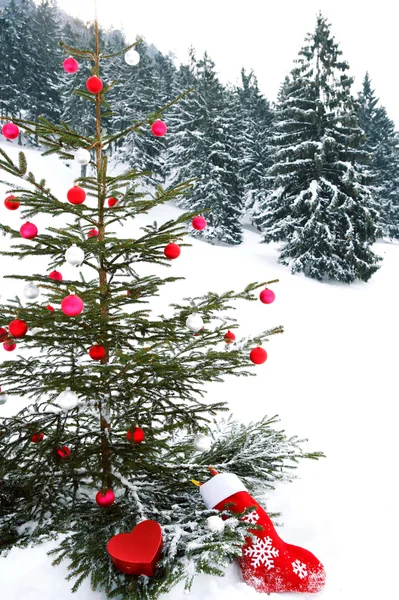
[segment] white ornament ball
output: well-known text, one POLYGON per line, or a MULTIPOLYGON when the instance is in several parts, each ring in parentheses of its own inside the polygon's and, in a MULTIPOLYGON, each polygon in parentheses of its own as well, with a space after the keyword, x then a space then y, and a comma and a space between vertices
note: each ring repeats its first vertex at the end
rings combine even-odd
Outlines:
POLYGON ((203 328, 204 324, 202 317, 198 314, 193 314, 188 317, 186 321, 186 325, 190 331, 194 332, 198 332, 199 331, 203 328))
POLYGON ((89 151, 82 148, 79 148, 75 154, 75 160, 81 165, 88 165, 91 159, 91 156, 89 151))
POLYGON ((5 404, 7 402, 8 398, 7 394, 5 393, 0 393, 0 406, 5 404))
POLYGON ((131 66, 135 66, 139 63, 140 59, 140 54, 133 48, 130 49, 130 50, 126 52, 125 56, 125 60, 128 65, 131 66))
POLYGON ((30 283, 26 284, 23 290, 24 295, 28 300, 32 300, 36 299, 40 295, 40 291, 38 287, 34 284, 33 283, 30 283))
POLYGON ((211 516, 206 519, 206 528, 210 531, 214 532, 223 533, 225 529, 225 521, 220 517, 216 515, 212 516, 211 516))
POLYGON ((202 452, 209 452, 212 446, 212 442, 210 438, 204 435, 199 435, 194 441, 194 445, 195 449, 202 452))
POLYGON ((58 406, 63 410, 66 411, 70 410, 74 408, 78 405, 79 401, 77 394, 69 389, 71 388, 67 388, 58 396, 57 401, 58 406))
POLYGON ((79 247, 75 244, 73 244, 65 253, 65 258, 67 262, 73 266, 79 266, 83 263, 85 256, 84 251, 79 247))

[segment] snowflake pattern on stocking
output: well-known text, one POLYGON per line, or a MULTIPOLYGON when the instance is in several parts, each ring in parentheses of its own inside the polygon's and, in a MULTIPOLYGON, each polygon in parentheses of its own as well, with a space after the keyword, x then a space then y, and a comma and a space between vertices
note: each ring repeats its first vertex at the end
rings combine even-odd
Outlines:
POLYGON ((274 558, 279 556, 279 550, 273 547, 272 539, 269 536, 264 538, 257 538, 256 542, 246 549, 245 548, 244 554, 252 558, 251 564, 255 568, 259 567, 262 563, 266 566, 268 570, 275 568, 274 562, 274 558))
POLYGON ((242 520, 251 524, 257 524, 257 522, 259 519, 260 518, 256 510, 253 510, 253 511, 249 513, 244 517, 243 516, 242 520))
POLYGON ((304 579, 308 575, 306 567, 306 564, 302 563, 301 563, 298 559, 293 562, 292 561, 293 572, 298 575, 299 579, 304 579))

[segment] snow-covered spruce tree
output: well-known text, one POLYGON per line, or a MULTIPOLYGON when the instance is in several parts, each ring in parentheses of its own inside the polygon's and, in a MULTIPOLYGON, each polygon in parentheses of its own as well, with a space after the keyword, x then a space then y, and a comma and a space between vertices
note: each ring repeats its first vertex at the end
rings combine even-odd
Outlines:
POLYGON ((242 227, 241 223, 243 188, 240 175, 239 152, 237 141, 237 124, 238 104, 236 96, 229 90, 225 90, 216 75, 214 64, 206 53, 201 60, 197 60, 192 50, 190 68, 184 67, 180 72, 181 81, 189 83, 194 89, 194 93, 187 96, 175 107, 170 119, 170 142, 168 156, 168 168, 175 184, 191 177, 196 179, 193 190, 178 203, 181 207, 200 212, 209 209, 206 216, 208 227, 198 235, 210 240, 216 240, 231 244, 240 244, 242 240, 242 227))
MULTIPOLYGON (((12 277, 29 283, 31 301, 38 290, 42 295, 37 303, 3 297, 0 306, 1 339, 7 350, 23 350, 16 360, 0 363, 0 404, 15 397, 24 397, 27 406, 13 417, 0 418, 0 550, 37 543, 63 535, 60 545, 54 550, 55 564, 67 558, 75 590, 85 578, 90 578, 93 589, 103 589, 109 598, 154 599, 183 579, 188 589, 196 573, 222 574, 225 563, 239 555, 249 525, 233 519, 223 536, 204 528, 207 512, 190 480, 207 478, 208 465, 237 473, 258 497, 278 480, 288 477, 300 457, 316 458, 318 454, 304 454, 296 438, 289 439, 273 428, 274 418, 246 426, 215 418, 228 407, 222 402, 205 403, 203 383, 222 381, 225 375, 250 375, 248 352, 255 340, 245 339, 226 347, 224 340, 225 327, 238 327, 230 314, 234 299, 256 300, 254 292, 261 284, 250 284, 243 292, 210 293, 173 304, 171 317, 153 315, 147 304, 163 285, 177 280, 173 276, 138 275, 135 264, 170 265, 164 254, 165 245, 182 240, 187 233, 186 223, 196 213, 186 213, 175 221, 145 227, 140 237, 117 235, 113 226, 126 224, 131 217, 185 194, 191 185, 184 182, 168 190, 158 187, 151 198, 135 190, 140 173, 132 169, 115 176, 108 175, 103 146, 145 129, 164 112, 162 108, 141 122, 112 135, 101 136, 101 120, 110 109, 106 100, 110 87, 106 84, 100 93, 77 90, 95 111, 95 136, 84 135, 69 127, 41 119, 36 125, 16 117, 15 124, 28 134, 37 136, 45 151, 70 161, 76 149, 92 149, 95 154, 88 176, 75 181, 93 202, 76 204, 56 197, 44 180, 36 180, 22 151, 15 163, 1 147, 0 169, 13 178, 8 191, 17 197, 23 218, 34 219, 37 214, 47 214, 49 219, 66 218, 62 230, 55 224, 36 234, 32 223, 18 231, 0 224, 0 231, 13 240, 2 258, 48 257, 50 271, 65 261, 80 265, 73 281, 35 273, 12 277), (164 552, 155 577, 125 575, 113 568, 106 550, 108 540, 118 532, 128 532, 143 519, 155 519, 163 528, 164 552), (206 328, 196 336, 184 324, 192 312, 201 314, 206 328), (194 436, 199 432, 214 438, 210 451, 195 451, 194 436), (118 205, 108 208, 107 197, 117 198, 118 205), (86 235, 95 227, 97 235, 86 235)), ((93 76, 100 78, 107 56, 99 52, 97 26, 95 51, 63 47, 78 60, 91 61, 93 76)), ((283 330, 278 327, 259 334, 258 344, 283 330)), ((75 187, 72 194, 83 194, 75 187)))
POLYGON ((273 113, 269 103, 259 90, 257 79, 253 72, 247 73, 242 69, 241 76, 241 86, 237 88, 240 104, 240 132, 238 141, 241 154, 240 162, 242 178, 244 182, 245 198, 243 210, 251 221, 258 214, 259 199, 267 195, 270 190, 270 183, 266 176, 267 170, 271 166, 270 153, 270 141, 273 113))
POLYGON ((285 241, 279 259, 284 264, 290 264, 293 272, 300 271, 319 280, 327 278, 349 283, 357 279, 367 281, 377 269, 379 260, 370 248, 376 237, 377 214, 374 209, 369 187, 364 184, 365 172, 362 164, 369 158, 362 145, 363 133, 358 124, 357 106, 351 94, 352 78, 347 75, 348 64, 342 60, 339 48, 331 34, 329 25, 319 13, 315 31, 306 38, 306 44, 301 50, 295 66, 282 88, 277 108, 274 140, 273 163, 268 175, 274 179, 274 190, 261 203, 257 223, 264 232, 264 241, 285 241))
POLYGON ((393 122, 389 117, 384 107, 378 105, 379 101, 372 87, 368 72, 363 82, 363 86, 359 96, 359 117, 360 125, 365 133, 366 137, 365 147, 372 157, 370 167, 373 190, 379 215, 379 226, 386 237, 399 239, 399 139, 393 122))

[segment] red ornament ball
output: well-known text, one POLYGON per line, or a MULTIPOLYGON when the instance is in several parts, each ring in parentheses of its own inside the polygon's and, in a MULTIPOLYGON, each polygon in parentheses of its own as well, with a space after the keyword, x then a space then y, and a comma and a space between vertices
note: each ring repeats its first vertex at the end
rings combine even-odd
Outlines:
POLYGON ((12 140, 16 139, 19 135, 19 127, 13 123, 5 123, 2 128, 2 135, 7 139, 12 140))
POLYGON ((29 222, 28 222, 21 226, 20 231, 21 236, 26 239, 31 239, 35 238, 38 234, 38 228, 33 224, 29 222))
POLYGON ((102 491, 100 489, 96 495, 96 502, 99 506, 103 507, 107 507, 111 506, 114 502, 115 500, 115 496, 114 492, 110 489, 107 489, 104 495, 102 491))
POLYGON ((4 204, 7 209, 13 211, 18 209, 20 205, 20 203, 15 196, 11 195, 4 200, 4 204))
POLYGON ((152 133, 157 137, 162 137, 166 134, 168 129, 167 128, 166 124, 161 120, 157 120, 152 124, 151 129, 152 133))
POLYGON ((96 76, 91 76, 86 82, 86 87, 89 92, 94 94, 98 94, 102 91, 103 87, 103 83, 101 79, 96 76))
POLYGON ((94 229, 93 229, 89 231, 87 235, 88 238, 93 237, 97 237, 99 234, 98 230, 94 229))
POLYGON ((9 331, 11 335, 15 338, 21 338, 25 336, 28 331, 28 325, 22 320, 17 319, 12 321, 9 325, 9 331))
POLYGON ((200 216, 197 216, 193 218, 192 223, 192 227, 196 230, 200 231, 205 229, 207 224, 205 219, 204 218, 200 216))
POLYGON ((0 327, 0 342, 2 342, 6 340, 8 336, 8 333, 6 329, 0 327))
POLYGON ((99 345, 94 345, 90 348, 89 353, 90 357, 94 360, 101 360, 105 358, 106 354, 106 350, 103 346, 99 345))
POLYGON ((224 339, 227 344, 229 344, 234 343, 234 342, 236 339, 236 337, 234 333, 229 330, 228 330, 224 336, 224 339))
POLYGON ((145 433, 143 429, 139 427, 135 427, 133 431, 129 430, 127 433, 126 437, 129 442, 132 442, 136 444, 139 444, 143 442, 145 438, 145 433))
POLYGON ((118 199, 114 198, 109 198, 107 202, 108 202, 108 206, 111 207, 115 206, 118 202, 118 199))
POLYGON ((72 57, 68 57, 70 58, 66 58, 63 62, 63 67, 66 72, 72 74, 77 72, 79 68, 79 63, 72 57))
POLYGON ((177 244, 171 243, 164 248, 164 253, 166 257, 172 260, 172 259, 176 259, 180 255, 181 251, 180 247, 177 244))
POLYGON ((63 277, 61 273, 55 270, 54 270, 47 276, 51 279, 57 281, 62 281, 63 279, 63 277))
POLYGON ((252 349, 250 353, 250 359, 253 363, 258 365, 263 363, 266 362, 267 358, 267 352, 261 347, 257 347, 253 349, 252 349))
POLYGON ((3 347, 5 351, 10 352, 14 351, 16 348, 16 343, 11 341, 8 341, 3 343, 3 347))
POLYGON ((82 312, 84 308, 84 304, 80 297, 73 294, 67 296, 62 300, 61 305, 61 309, 63 313, 67 316, 73 317, 78 315, 82 312))
POLYGON ((78 186, 75 186, 69 190, 67 194, 67 198, 70 203, 75 205, 79 205, 83 203, 85 201, 86 197, 86 193, 83 189, 78 186))
POLYGON ((55 311, 54 307, 50 306, 52 305, 48 305, 47 304, 46 309, 50 311, 55 311))
POLYGON ((44 438, 44 433, 42 432, 37 432, 32 435, 31 440, 33 443, 37 443, 41 442, 44 438))
POLYGON ((71 454, 71 450, 66 446, 65 445, 55 451, 56 453, 60 459, 65 459, 69 458, 71 454))
POLYGON ((270 289, 266 288, 261 292, 259 297, 262 303, 267 304, 271 304, 275 299, 275 293, 270 289))

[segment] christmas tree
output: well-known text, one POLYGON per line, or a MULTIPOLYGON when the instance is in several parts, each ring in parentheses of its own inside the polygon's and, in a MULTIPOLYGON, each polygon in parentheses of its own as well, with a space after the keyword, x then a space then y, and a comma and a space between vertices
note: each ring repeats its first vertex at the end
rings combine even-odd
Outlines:
POLYGON ((368 72, 364 78, 362 90, 359 95, 359 115, 360 125, 365 133, 366 139, 365 147, 371 156, 371 162, 369 166, 377 211, 379 212, 379 227, 383 236, 399 239, 399 139, 393 122, 389 117, 384 107, 378 105, 379 101, 371 85, 372 84, 368 72))
MULTIPOLYGON (((163 285, 173 283, 178 278, 139 273, 139 263, 169 266, 181 251, 189 252, 187 223, 199 215, 194 211, 162 224, 149 224, 138 237, 114 232, 117 225, 125 225, 132 216, 146 213, 153 207, 185 196, 192 184, 183 182, 167 190, 158 186, 149 197, 139 188, 140 172, 134 169, 110 176, 103 147, 149 129, 156 135, 165 134, 166 124, 160 119, 170 106, 163 107, 117 133, 102 135, 101 121, 112 112, 107 97, 114 84, 102 81, 102 64, 124 54, 130 66, 138 61, 134 45, 109 54, 100 53, 98 27, 95 23, 95 50, 62 47, 69 55, 63 67, 72 74, 79 68, 77 59, 93 65, 86 87, 74 92, 92 107, 95 117, 95 134, 82 133, 65 123, 58 125, 43 117, 36 123, 17 117, 2 125, 3 136, 14 140, 20 131, 37 137, 46 154, 56 154, 62 159, 88 165, 88 175, 77 179, 61 200, 55 196, 44 180, 36 180, 22 151, 16 162, 0 147, 0 169, 12 178, 4 209, 20 210, 22 218, 34 221, 36 215, 47 214, 55 223, 40 232, 32 221, 25 222, 19 231, 1 224, 0 231, 13 241, 2 257, 47 257, 50 274, 34 273, 12 277, 25 282, 24 298, 2 299, 0 314, 2 352, 23 352, 16 360, 3 360, 0 366, 0 405, 22 396, 27 406, 14 416, 0 419, 0 551, 63 536, 54 553, 55 564, 67 559, 75 591, 86 577, 94 589, 104 589, 108 597, 154 599, 182 580, 189 589, 196 573, 222 574, 225 564, 240 554, 249 524, 232 518, 222 535, 205 525, 212 512, 204 507, 197 488, 190 480, 206 479, 209 465, 238 474, 259 499, 277 481, 288 477, 300 457, 318 457, 302 451, 298 440, 274 429, 274 418, 243 426, 218 414, 228 409, 224 402, 205 403, 203 384, 222 381, 225 375, 252 375, 251 361, 260 365, 268 357, 261 344, 282 331, 281 326, 260 333, 257 339, 234 340, 235 319, 231 315, 234 300, 258 301, 256 290, 271 282, 249 284, 242 292, 211 293, 173 303, 171 316, 154 316, 149 303, 163 285), (139 523, 150 518, 162 526, 163 550, 154 575, 125 574, 112 565, 106 545, 119 532, 129 532, 139 523), (65 260, 76 267, 76 278, 65 281, 60 270, 65 260), (55 226, 62 217, 63 227, 55 226)), ((266 304, 274 294, 262 291, 261 298, 266 304)))
POLYGON ((279 261, 291 266, 292 272, 303 272, 309 276, 321 280, 327 278, 349 283, 357 279, 367 281, 378 268, 378 257, 370 250, 377 233, 377 217, 369 187, 365 183, 366 173, 363 166, 368 161, 368 155, 362 145, 363 134, 358 123, 357 106, 351 94, 352 78, 347 75, 348 65, 341 57, 342 53, 332 35, 327 21, 319 13, 315 31, 306 38, 306 45, 301 49, 296 65, 282 87, 276 113, 273 160, 268 176, 273 178, 274 188, 271 194, 265 196, 260 205, 256 222, 264 232, 264 241, 284 241, 279 261))

